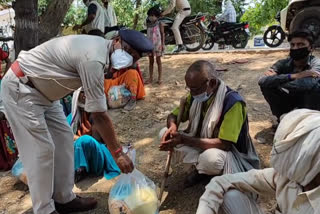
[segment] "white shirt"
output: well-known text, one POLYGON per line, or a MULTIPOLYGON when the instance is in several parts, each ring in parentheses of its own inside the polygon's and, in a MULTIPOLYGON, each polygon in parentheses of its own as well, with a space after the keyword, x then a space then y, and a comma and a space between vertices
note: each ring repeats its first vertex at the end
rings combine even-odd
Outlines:
POLYGON ((112 3, 108 3, 108 8, 106 8, 104 9, 105 19, 105 25, 106 27, 110 27, 117 26, 117 18, 114 10, 111 4, 112 3))
POLYGON ((261 170, 253 170, 243 173, 229 174, 213 178, 210 183, 206 187, 206 193, 199 199, 203 202, 207 202, 209 207, 212 209, 214 213, 218 213, 219 208, 223 202, 223 194, 232 189, 236 189, 242 192, 250 192, 258 194, 262 196, 276 197, 278 207, 275 214, 320 214, 320 186, 307 192, 303 192, 302 187, 295 182, 289 180, 285 177, 276 172, 273 168, 268 168, 261 170))
POLYGON ((225 10, 219 19, 223 21, 228 22, 235 23, 236 21, 236 11, 233 5, 228 5, 230 6, 227 6, 225 10))
POLYGON ((172 9, 176 8, 176 11, 181 11, 185 8, 189 8, 191 9, 190 5, 188 1, 189 0, 170 0, 170 2, 168 8, 161 14, 165 15, 169 14, 174 10, 172 9))
POLYGON ((83 86, 86 97, 86 103, 85 110, 88 112, 103 112, 107 110, 106 101, 104 90, 104 66, 109 63, 109 53, 112 41, 106 40, 97 36, 81 35, 72 35, 53 39, 40 45, 29 51, 21 51, 17 59, 23 72, 39 91, 51 101, 58 100, 78 89, 79 87, 83 86))
POLYGON ((86 28, 87 32, 91 31, 89 30, 99 29, 103 34, 105 30, 105 13, 103 7, 96 1, 91 1, 88 7, 92 4, 96 5, 97 9, 95 17, 93 21, 89 24, 88 23, 88 28, 86 28))

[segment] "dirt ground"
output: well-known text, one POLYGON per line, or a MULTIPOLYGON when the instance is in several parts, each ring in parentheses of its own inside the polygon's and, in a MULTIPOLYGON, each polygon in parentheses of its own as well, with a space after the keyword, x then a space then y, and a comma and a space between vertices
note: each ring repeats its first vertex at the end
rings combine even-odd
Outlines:
MULTIPOLYGON (((262 73, 277 60, 286 57, 287 52, 252 52, 232 53, 211 53, 165 56, 163 60, 164 73, 162 85, 153 84, 146 87, 147 96, 144 101, 139 101, 135 111, 127 112, 123 110, 113 110, 109 112, 113 119, 119 139, 123 144, 134 143, 137 153, 137 168, 150 178, 159 186, 163 174, 166 157, 166 153, 158 151, 158 131, 165 126, 166 117, 174 107, 179 106, 179 98, 186 93, 184 79, 185 71, 191 63, 199 59, 205 59, 216 63, 218 67, 229 69, 221 74, 221 78, 231 87, 239 92, 246 99, 250 124, 250 133, 257 151, 261 159, 262 167, 270 166, 269 159, 274 132, 271 127, 275 120, 259 89, 257 82, 262 73), (239 59, 246 59, 249 63, 241 64, 232 64, 231 62, 239 59)), ((180 167, 176 167, 168 181, 166 198, 160 209, 160 214, 187 214, 195 213, 199 198, 203 192, 205 187, 201 184, 188 189, 182 187, 185 174, 180 167)), ((32 213, 30 196, 27 187, 11 176, 9 172, 0 172, 0 214, 9 214, 32 213)), ((99 199, 99 205, 97 209, 86 213, 95 214, 103 214, 108 213, 108 193, 117 179, 109 180, 102 178, 88 178, 75 186, 74 191, 84 196, 93 196, 99 199)), ((274 203, 274 198, 262 198, 260 203, 266 213, 273 213, 274 203)), ((141 68, 147 78, 148 64, 147 59, 141 59, 141 68)))

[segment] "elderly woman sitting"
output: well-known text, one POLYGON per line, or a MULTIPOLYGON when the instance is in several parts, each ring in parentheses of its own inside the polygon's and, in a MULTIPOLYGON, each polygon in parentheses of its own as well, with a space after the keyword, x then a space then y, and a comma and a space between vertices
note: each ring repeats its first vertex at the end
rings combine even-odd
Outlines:
MULTIPOLYGON (((126 69, 117 70, 113 70, 112 76, 113 77, 109 79, 105 79, 104 85, 105 89, 105 93, 107 98, 109 94, 109 90, 114 86, 119 86, 124 85, 126 89, 128 89, 129 90, 131 94, 130 98, 128 102, 124 107, 124 109, 130 111, 134 109, 136 105, 136 101, 145 97, 145 91, 144 86, 141 75, 139 73, 136 69, 130 68, 124 68, 126 69)), ((110 99, 108 98, 108 102, 110 99)))
MULTIPOLYGON (((109 67, 104 84, 105 93, 108 98, 109 103, 108 91, 114 86, 119 86, 124 85, 126 89, 127 89, 131 92, 131 96, 129 101, 124 109, 129 111, 134 109, 136 105, 136 100, 143 99, 145 95, 145 91, 144 87, 143 80, 139 67, 134 61, 132 56, 122 48, 121 43, 117 43, 113 47, 115 50, 111 57, 112 67, 109 67)), ((122 38, 124 42, 128 42, 126 39, 134 40, 136 38, 122 38)), ((135 53, 139 59, 142 55, 142 53, 135 53)), ((134 41, 138 44, 140 42, 134 41)))
POLYGON ((320 134, 320 112, 306 109, 300 109, 288 113, 281 121, 274 137, 274 145, 271 154, 271 162, 272 168, 260 170, 252 170, 247 172, 225 175, 213 178, 210 183, 206 186, 206 191, 202 196, 198 207, 197 214, 211 214, 215 213, 242 214, 261 214, 262 212, 253 198, 248 193, 253 193, 276 198, 277 202, 276 214, 318 214, 320 210, 320 134))
POLYGON ((90 113, 84 111, 85 99, 84 93, 81 88, 74 92, 72 103, 72 113, 68 117, 68 121, 72 128, 74 133, 74 141, 75 175, 75 182, 79 181, 86 177, 89 173, 97 176, 104 175, 105 179, 110 179, 120 174, 120 170, 114 160, 110 152, 106 146, 102 143, 102 139, 95 128, 90 117, 90 113))

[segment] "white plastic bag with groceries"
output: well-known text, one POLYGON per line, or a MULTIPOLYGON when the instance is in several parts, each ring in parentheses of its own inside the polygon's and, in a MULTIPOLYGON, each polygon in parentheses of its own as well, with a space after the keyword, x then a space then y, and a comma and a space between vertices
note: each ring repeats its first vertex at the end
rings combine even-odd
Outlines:
MULTIPOLYGON (((110 192, 108 204, 109 204, 109 210, 110 214, 158 214, 158 202, 155 183, 148 178, 138 170, 135 168, 133 172, 129 174, 121 174, 116 184, 112 188, 110 192)), ((129 151, 129 155, 134 162, 135 159, 135 150, 129 151)))

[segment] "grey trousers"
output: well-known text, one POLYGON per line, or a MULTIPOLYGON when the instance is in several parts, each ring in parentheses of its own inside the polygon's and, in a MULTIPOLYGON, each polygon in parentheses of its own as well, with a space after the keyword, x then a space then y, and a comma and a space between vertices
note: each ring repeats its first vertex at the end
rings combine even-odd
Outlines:
MULTIPOLYGON (((229 190, 228 192, 224 194, 223 203, 220 208, 217 214, 263 214, 263 213, 259 207, 255 200, 243 193, 237 190, 229 190)), ((213 210, 208 206, 207 202, 203 201, 200 199, 199 205, 196 214, 214 214, 213 210)), ((203 196, 206 195, 210 197, 210 194, 206 194, 206 191, 203 196)), ((210 200, 210 198, 208 198, 205 200, 210 200)))
POLYGON ((49 214, 55 210, 54 202, 65 203, 69 202, 75 198, 75 194, 72 191, 74 184, 74 158, 73 135, 72 131, 66 120, 62 107, 58 101, 51 102, 36 90, 20 82, 10 68, 2 81, 1 91, 7 118, 11 126, 26 173, 32 201, 34 214, 49 214))

